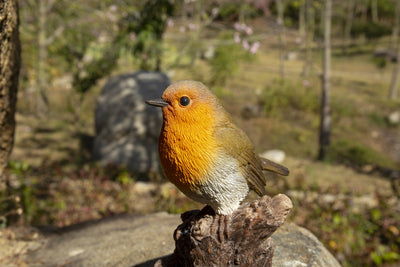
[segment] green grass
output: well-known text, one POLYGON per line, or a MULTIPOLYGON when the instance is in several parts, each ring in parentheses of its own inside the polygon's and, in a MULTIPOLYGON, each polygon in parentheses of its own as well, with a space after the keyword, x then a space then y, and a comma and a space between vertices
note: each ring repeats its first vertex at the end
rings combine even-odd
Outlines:
POLYGON ((353 165, 360 167, 367 165, 376 165, 382 167, 395 168, 396 164, 394 160, 384 154, 380 153, 372 148, 362 144, 355 140, 344 139, 336 141, 332 144, 330 152, 330 160, 344 164, 353 165))

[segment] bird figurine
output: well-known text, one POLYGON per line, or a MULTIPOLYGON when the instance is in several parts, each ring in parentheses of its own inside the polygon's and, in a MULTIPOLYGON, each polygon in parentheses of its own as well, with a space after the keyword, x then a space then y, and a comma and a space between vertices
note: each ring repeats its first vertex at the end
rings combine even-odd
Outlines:
MULTIPOLYGON (((260 157, 255 153, 253 145, 246 134, 232 122, 232 118, 220 103, 216 96, 201 82, 189 80, 183 80, 171 84, 163 93, 161 99, 145 101, 150 105, 162 108, 163 122, 159 139, 159 155, 162 166, 168 179, 174 184, 187 196, 195 201, 209 205, 215 212, 214 220, 218 221, 221 226, 225 220, 224 229, 228 229, 229 216, 238 208, 251 189, 261 196, 266 194, 263 170, 271 171, 285 176, 289 174, 288 168, 260 157)), ((211 232, 215 230, 216 224, 212 223, 211 232)), ((223 238, 223 231, 220 230, 219 237, 223 238)))

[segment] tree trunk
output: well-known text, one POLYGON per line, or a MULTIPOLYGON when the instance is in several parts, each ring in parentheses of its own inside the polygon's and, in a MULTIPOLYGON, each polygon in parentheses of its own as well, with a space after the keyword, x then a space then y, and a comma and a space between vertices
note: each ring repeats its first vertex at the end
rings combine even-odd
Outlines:
POLYGON ((285 38, 284 17, 284 5, 283 0, 276 0, 277 12, 277 20, 279 35, 280 56, 280 73, 282 80, 285 76, 285 47, 286 43, 285 38))
POLYGON ((400 22, 400 1, 396 1, 395 18, 395 22, 393 30, 392 41, 392 47, 396 49, 397 60, 395 65, 393 69, 390 87, 389 92, 389 99, 396 99, 397 97, 398 77, 400 69, 400 48, 399 39, 398 34, 399 36, 400 22))
POLYGON ((305 4, 301 4, 299 8, 299 32, 302 42, 304 42, 306 35, 306 31, 305 26, 306 28, 305 17, 306 16, 305 13, 306 12, 305 9, 306 5, 305 4))
POLYGON ((328 154, 329 151, 331 130, 331 120, 330 97, 330 72, 331 50, 331 20, 332 4, 332 0, 325 0, 324 9, 324 42, 323 63, 322 86, 321 111, 319 141, 319 151, 318 160, 324 160, 328 154))
POLYGON ((360 14, 360 20, 363 22, 367 22, 368 18, 367 14, 368 12, 368 2, 362 1, 358 1, 357 8, 357 12, 355 12, 360 14))
POLYGON ((346 53, 347 53, 347 48, 350 44, 351 36, 351 30, 353 22, 354 16, 354 10, 356 2, 355 0, 348 0, 347 12, 345 22, 344 35, 343 42, 344 40, 343 47, 343 52, 346 53))
POLYGON ((39 0, 38 3, 38 31, 37 35, 38 39, 37 48, 37 74, 36 99, 35 103, 36 107, 36 114, 41 115, 46 114, 48 107, 48 100, 46 91, 48 84, 46 66, 48 54, 47 51, 47 44, 46 25, 47 11, 48 9, 46 0, 39 0))
POLYGON ((196 210, 187 212, 181 215, 183 223, 177 227, 174 233, 175 245, 175 251, 170 257, 159 261, 153 266, 163 267, 172 266, 271 266, 273 254, 273 245, 270 237, 284 222, 292 207, 292 202, 286 195, 280 194, 272 198, 265 196, 250 203, 244 204, 230 216, 231 218, 228 223, 219 221, 218 225, 223 228, 228 227, 229 235, 222 241, 218 231, 212 230, 215 222, 215 213, 208 205, 201 211, 196 210))
POLYGON ((304 49, 305 53, 303 70, 301 75, 304 77, 308 77, 310 73, 312 66, 312 43, 314 38, 315 24, 315 14, 314 9, 312 6, 311 0, 305 0, 304 6, 305 18, 305 45, 304 49))
MULTIPOLYGON (((372 0, 371 2, 371 6, 372 20, 374 23, 378 23, 378 0, 372 0)), ((398 0, 395 1, 398 2, 398 0)))
POLYGON ((15 115, 17 95, 18 85, 18 80, 20 65, 20 46, 18 26, 19 26, 18 7, 17 0, 4 0, 0 2, 0 183, 4 184, 3 176, 3 172, 8 162, 8 159, 13 146, 15 125, 15 115))

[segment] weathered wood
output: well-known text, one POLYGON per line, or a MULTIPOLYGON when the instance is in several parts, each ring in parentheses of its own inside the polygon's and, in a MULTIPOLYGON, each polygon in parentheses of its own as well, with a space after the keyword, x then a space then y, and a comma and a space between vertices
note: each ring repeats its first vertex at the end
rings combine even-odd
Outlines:
MULTIPOLYGON (((210 231, 212 225, 214 221, 215 214, 211 208, 207 206, 201 211, 195 210, 184 213, 181 216, 183 223, 176 228, 174 235, 175 243, 176 247, 173 255, 167 260, 157 262, 154 266, 232 266, 236 265, 245 266, 271 266, 273 254, 273 246, 271 236, 284 222, 288 214, 292 207, 292 202, 286 195, 280 194, 272 198, 265 196, 252 202, 241 205, 239 209, 232 215, 228 225, 230 230, 228 238, 225 234, 224 240, 221 240, 219 231, 210 231)), ((217 225, 221 228, 225 225, 217 225)))

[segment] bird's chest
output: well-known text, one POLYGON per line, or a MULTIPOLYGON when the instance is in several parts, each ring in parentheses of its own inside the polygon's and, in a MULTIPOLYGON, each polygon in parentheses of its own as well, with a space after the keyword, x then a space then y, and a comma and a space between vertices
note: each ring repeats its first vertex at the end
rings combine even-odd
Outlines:
POLYGON ((218 153, 218 146, 213 138, 211 129, 196 127, 192 125, 186 125, 186 127, 173 127, 164 124, 161 133, 159 143, 159 149, 160 159, 164 170, 169 180, 185 193, 191 190, 203 182, 207 175, 211 170, 215 159, 218 153))

